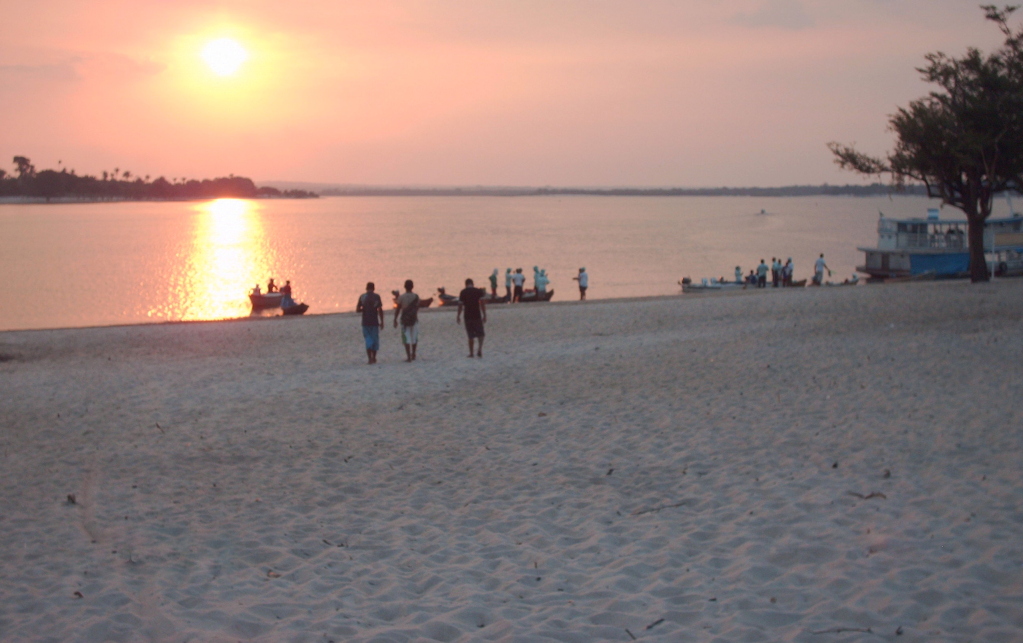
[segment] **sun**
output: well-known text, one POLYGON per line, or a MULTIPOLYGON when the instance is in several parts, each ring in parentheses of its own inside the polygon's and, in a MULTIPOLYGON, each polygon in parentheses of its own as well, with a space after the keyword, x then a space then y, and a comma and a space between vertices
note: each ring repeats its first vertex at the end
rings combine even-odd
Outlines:
POLYGON ((248 58, 248 52, 236 41, 229 38, 221 38, 208 42, 202 51, 202 57, 213 72, 220 76, 232 76, 248 58))

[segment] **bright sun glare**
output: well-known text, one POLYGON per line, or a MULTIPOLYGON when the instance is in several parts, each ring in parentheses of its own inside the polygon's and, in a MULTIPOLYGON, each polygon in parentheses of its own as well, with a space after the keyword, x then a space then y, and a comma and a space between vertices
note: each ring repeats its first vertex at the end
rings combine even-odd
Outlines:
POLYGON ((213 72, 221 76, 228 76, 234 74, 238 69, 248 58, 248 53, 237 41, 227 38, 221 38, 207 43, 202 52, 202 57, 213 72))

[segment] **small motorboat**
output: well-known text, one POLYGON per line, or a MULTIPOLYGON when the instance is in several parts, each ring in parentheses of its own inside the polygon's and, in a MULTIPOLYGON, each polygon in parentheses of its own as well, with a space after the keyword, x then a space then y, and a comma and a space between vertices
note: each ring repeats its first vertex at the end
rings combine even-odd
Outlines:
POLYGON ((251 293, 248 295, 253 309, 263 309, 280 307, 283 299, 283 294, 279 292, 273 292, 271 293, 251 293))
MULTIPOLYGON (((420 308, 426 308, 430 307, 433 302, 433 298, 431 297, 426 299, 420 298, 417 306, 420 308)), ((391 291, 393 297, 394 307, 397 308, 397 299, 400 293, 396 289, 391 291)))
POLYGON ((292 305, 286 306, 282 306, 282 315, 302 315, 308 310, 309 306, 303 303, 293 303, 292 305))
POLYGON ((459 299, 457 296, 448 294, 446 292, 445 287, 439 287, 438 290, 439 306, 453 306, 458 305, 459 299))

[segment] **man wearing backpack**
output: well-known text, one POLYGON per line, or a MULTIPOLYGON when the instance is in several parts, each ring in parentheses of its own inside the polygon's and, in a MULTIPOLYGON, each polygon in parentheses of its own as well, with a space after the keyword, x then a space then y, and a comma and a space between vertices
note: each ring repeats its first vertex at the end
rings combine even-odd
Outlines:
POLYGON ((405 292, 397 298, 397 306, 394 317, 394 326, 398 327, 399 317, 401 321, 401 337, 407 356, 406 362, 410 362, 416 360, 416 353, 419 329, 418 318, 419 296, 412 292, 414 285, 412 280, 406 280, 404 284, 405 292))

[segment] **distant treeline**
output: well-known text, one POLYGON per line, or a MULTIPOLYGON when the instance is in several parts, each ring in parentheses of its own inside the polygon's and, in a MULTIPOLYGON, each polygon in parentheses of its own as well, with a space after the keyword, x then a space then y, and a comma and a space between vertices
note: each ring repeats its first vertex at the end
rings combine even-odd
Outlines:
POLYGON ((27 157, 17 156, 13 159, 16 174, 10 174, 0 168, 0 197, 25 197, 29 198, 86 200, 190 200, 220 198, 316 198, 318 194, 301 190, 281 190, 271 187, 257 187, 250 178, 232 176, 200 180, 180 178, 169 181, 161 176, 151 181, 149 176, 137 177, 127 170, 104 171, 101 176, 77 175, 74 170, 58 170, 46 169, 38 172, 27 157))
MULTIPOLYGON (((459 188, 399 187, 370 187, 360 186, 327 188, 319 191, 323 196, 533 196, 556 195, 617 196, 724 196, 779 197, 818 196, 867 196, 888 195, 896 192, 895 188, 881 183, 867 185, 854 185, 834 186, 825 184, 817 186, 790 186, 770 188, 749 187, 745 188, 556 188, 549 187, 533 188, 472 187, 459 188)), ((896 193, 926 196, 926 188, 921 185, 909 185, 896 193)))

